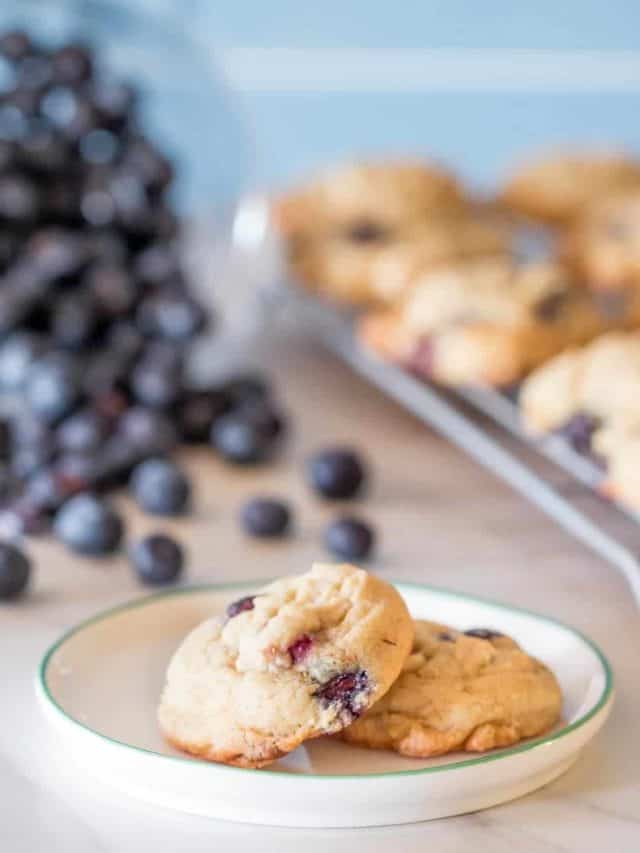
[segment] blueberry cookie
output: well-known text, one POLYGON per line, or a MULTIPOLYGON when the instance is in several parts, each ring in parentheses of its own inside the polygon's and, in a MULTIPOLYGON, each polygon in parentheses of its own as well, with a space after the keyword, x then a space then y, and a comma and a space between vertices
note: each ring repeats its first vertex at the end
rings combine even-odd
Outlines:
POLYGON ((367 312, 358 322, 358 335, 363 345, 381 355, 404 365, 421 375, 447 385, 507 385, 518 380, 537 365, 569 346, 585 342, 603 331, 637 324, 640 314, 639 298, 634 298, 618 312, 603 309, 594 296, 578 286, 560 266, 550 263, 520 265, 507 257, 475 260, 433 271, 416 282, 403 299, 393 309, 367 312))
POLYGON ((564 238, 561 248, 566 258, 591 289, 602 292, 604 298, 616 299, 618 293, 626 288, 640 288, 640 188, 612 196, 591 205, 579 218, 564 238))
POLYGON ((534 434, 551 433, 560 434, 579 452, 597 461, 605 471, 602 489, 606 494, 635 509, 640 509, 640 386, 640 332, 610 333, 584 347, 570 350, 558 356, 534 372, 524 383, 520 395, 521 416, 525 427, 534 434))
POLYGON ((413 650, 396 682, 388 693, 367 712, 342 732, 341 737, 348 742, 378 749, 392 749, 406 756, 425 758, 459 750, 478 752, 512 745, 525 738, 536 736, 548 731, 559 719, 562 699, 557 681, 548 668, 527 654, 509 637, 488 629, 472 629, 464 633, 432 622, 416 621, 413 650))
POLYGON ((506 183, 501 194, 501 200, 506 207, 519 214, 554 225, 567 225, 591 203, 618 191, 640 186, 640 163, 621 154, 600 152, 574 152, 553 154, 533 161, 517 170, 506 183))
POLYGON ((247 767, 262 767, 292 750, 307 739, 340 731, 384 695, 400 672, 413 641, 413 623, 399 594, 390 585, 350 565, 316 565, 306 574, 284 578, 230 604, 223 618, 211 618, 194 629, 179 647, 170 664, 158 714, 160 727, 167 740, 178 748, 205 759, 247 767))
POLYGON ((453 178, 437 167, 418 164, 380 164, 355 166, 334 170, 299 192, 290 194, 273 205, 273 216, 277 229, 283 238, 288 264, 294 279, 329 298, 353 304, 391 301, 420 272, 455 259, 508 252, 512 235, 503 223, 472 210, 453 178))

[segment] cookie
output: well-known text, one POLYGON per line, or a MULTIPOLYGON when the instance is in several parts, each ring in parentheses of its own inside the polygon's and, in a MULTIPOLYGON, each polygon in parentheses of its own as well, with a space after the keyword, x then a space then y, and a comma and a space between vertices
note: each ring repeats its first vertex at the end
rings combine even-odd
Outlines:
POLYGON ((366 242, 437 214, 466 207, 464 194, 456 178, 439 165, 424 160, 350 164, 327 170, 300 190, 289 193, 274 203, 273 212, 274 221, 281 233, 287 236, 299 233, 342 232, 366 242))
POLYGON ((205 759, 246 767, 261 767, 294 749, 306 739, 340 731, 384 695, 398 675, 411 647, 414 626, 401 597, 390 585, 354 566, 316 564, 308 573, 279 580, 229 605, 223 618, 211 618, 192 630, 172 658, 158 712, 159 725, 166 739, 177 748, 205 759))
POLYGON ((500 195, 500 201, 509 209, 530 218, 554 225, 567 225, 590 204, 613 193, 640 186, 640 162, 618 153, 572 152, 551 154, 524 165, 512 175, 505 185, 500 195))
POLYGON ((609 197, 589 206, 566 235, 561 246, 564 256, 589 288, 603 293, 603 298, 615 299, 618 292, 628 288, 640 288, 640 188, 609 197))
POLYGON ((619 502, 636 513, 640 512, 640 479, 637 474, 640 469, 640 417, 632 414, 617 416, 605 422, 594 430, 591 440, 592 452, 605 461, 606 469, 603 480, 598 490, 608 497, 619 502))
POLYGON ((341 733, 342 738, 351 743, 378 749, 392 749, 406 756, 426 758, 456 751, 479 752, 512 745, 525 738, 537 736, 549 730, 559 719, 562 699, 557 680, 548 668, 527 654, 510 638, 492 630, 478 629, 462 632, 433 622, 416 621, 413 650, 396 682, 388 693, 367 712, 341 733))
POLYGON ((469 258, 508 254, 511 244, 511 232, 496 221, 483 221, 475 215, 457 215, 416 224, 391 234, 363 239, 352 232, 337 233, 326 236, 318 235, 292 243, 289 248, 289 263, 293 278, 330 299, 349 304, 392 304, 408 290, 419 276, 442 265, 469 258))
POLYGON ((587 345, 564 352, 536 370, 523 383, 519 398, 521 416, 526 429, 535 433, 563 430, 570 435, 572 421, 579 417, 583 422, 591 421, 593 430, 598 424, 613 418, 628 420, 640 419, 640 332, 620 332, 604 335, 587 345))
POLYGON ((436 165, 416 163, 355 165, 331 170, 298 192, 293 192, 275 202, 272 211, 274 224, 282 237, 292 278, 329 298, 353 304, 388 301, 394 289, 400 289, 416 267, 423 269, 457 258, 506 251, 509 238, 502 224, 481 220, 471 209, 455 179, 436 165))
POLYGON ((640 301, 637 297, 625 304, 619 313, 605 310, 592 295, 576 285, 562 267, 554 263, 519 264, 507 257, 475 260, 432 271, 417 281, 397 306, 388 310, 366 312, 356 326, 361 344, 385 358, 401 363, 415 372, 445 385, 508 385, 519 380, 534 367, 567 347, 584 342, 609 329, 635 325, 640 318, 640 301))

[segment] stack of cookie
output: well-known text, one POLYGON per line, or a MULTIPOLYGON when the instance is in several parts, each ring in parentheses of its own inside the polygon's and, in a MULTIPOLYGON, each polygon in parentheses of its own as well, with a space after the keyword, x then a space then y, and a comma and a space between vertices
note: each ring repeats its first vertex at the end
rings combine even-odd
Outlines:
POLYGON ((629 398, 629 365, 622 370, 605 368, 600 380, 605 389, 600 402, 582 399, 580 390, 568 395, 558 376, 569 377, 568 363, 600 362, 611 348, 635 353, 640 322, 640 162, 613 153, 570 154, 550 156, 518 169, 492 201, 479 203, 446 171, 434 163, 360 164, 333 170, 274 203, 274 220, 285 240, 293 276, 318 294, 360 308, 355 331, 364 347, 425 377, 447 386, 513 386, 533 372, 523 394, 525 423, 536 431, 562 429, 578 449, 591 451, 608 466, 608 491, 640 509, 640 489, 628 468, 640 451, 636 449, 636 418, 628 401, 618 407, 617 400, 629 398), (523 260, 520 250, 523 233, 529 234, 543 231, 550 249, 543 260, 523 260), (548 411, 565 410, 573 396, 577 402, 564 421, 548 411), (539 414, 541 396, 546 414, 539 414))
POLYGON ((423 620, 413 621, 398 591, 384 582, 351 565, 316 565, 306 574, 283 578, 229 605, 223 617, 213 617, 192 630, 176 652, 170 664, 158 714, 161 730, 169 742, 179 749, 208 760, 245 767, 264 767, 313 737, 339 734, 345 741, 372 748, 393 749, 404 755, 424 758, 459 750, 476 752, 509 745, 547 731, 559 720, 561 693, 553 673, 503 634, 482 627, 461 631, 423 620))

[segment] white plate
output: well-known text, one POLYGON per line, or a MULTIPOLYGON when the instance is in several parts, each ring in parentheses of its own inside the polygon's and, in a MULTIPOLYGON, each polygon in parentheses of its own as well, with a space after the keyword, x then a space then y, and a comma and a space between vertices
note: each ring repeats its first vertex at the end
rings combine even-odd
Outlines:
POLYGON ((390 752, 353 747, 328 738, 313 741, 264 770, 248 770, 207 763, 186 757, 165 744, 156 729, 155 709, 169 657, 187 631, 248 589, 246 584, 176 590, 133 602, 96 616, 68 632, 46 653, 37 676, 37 694, 66 754, 79 761, 83 772, 91 772, 130 795, 173 809, 224 819, 287 826, 328 827, 366 826, 412 822, 478 810, 521 796, 553 780, 569 767, 607 718, 613 699, 611 670, 604 656, 588 639, 562 624, 532 613, 426 586, 397 583, 414 617, 435 618, 463 630, 475 626, 493 627, 511 635, 554 670, 564 693, 563 724, 547 736, 473 758, 461 753, 430 760, 407 759, 390 752))

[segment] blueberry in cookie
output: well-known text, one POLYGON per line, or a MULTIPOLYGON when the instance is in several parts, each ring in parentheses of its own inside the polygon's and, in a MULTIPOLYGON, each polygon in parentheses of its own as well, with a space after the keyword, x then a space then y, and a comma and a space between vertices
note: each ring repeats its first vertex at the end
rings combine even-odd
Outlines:
POLYGON ((176 747, 204 759, 247 767, 263 767, 310 738, 340 731, 385 694, 401 671, 413 639, 413 624, 402 599, 390 585, 352 566, 315 564, 308 573, 279 580, 228 605, 223 616, 208 619, 189 634, 172 658, 158 713, 159 727, 168 741, 176 747))
POLYGON ((527 654, 510 638, 492 629, 476 628, 462 632, 440 624, 419 620, 415 624, 415 637, 413 649, 397 681, 384 697, 342 732, 340 737, 351 743, 378 749, 392 749, 406 756, 425 758, 455 751, 478 752, 511 745, 525 738, 539 735, 550 729, 559 719, 562 699, 557 681, 548 668, 527 654))

